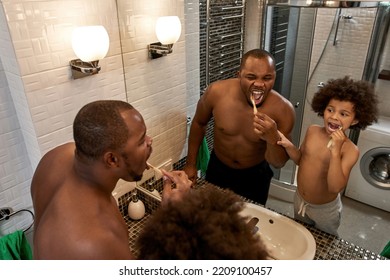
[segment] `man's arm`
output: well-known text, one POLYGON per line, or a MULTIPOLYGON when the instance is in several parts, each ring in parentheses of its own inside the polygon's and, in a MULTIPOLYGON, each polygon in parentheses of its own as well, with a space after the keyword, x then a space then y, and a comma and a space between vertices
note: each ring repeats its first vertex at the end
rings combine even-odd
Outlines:
POLYGON ((278 117, 276 121, 267 115, 263 113, 259 112, 255 115, 254 122, 255 133, 259 135, 259 137, 267 143, 267 148, 265 154, 265 158, 267 162, 276 168, 280 168, 284 166, 289 157, 285 149, 281 146, 276 143, 280 140, 279 130, 285 137, 291 141, 291 134, 292 130, 295 120, 295 112, 290 102, 286 100, 281 104, 280 108, 275 108, 275 110, 278 110, 278 117))
POLYGON ((187 174, 190 180, 195 183, 197 175, 196 162, 198 151, 206 132, 207 125, 212 116, 212 108, 210 104, 210 93, 212 89, 212 86, 210 86, 202 96, 198 102, 196 112, 191 125, 190 130, 188 141, 188 152, 187 156, 186 163, 184 170, 187 174))

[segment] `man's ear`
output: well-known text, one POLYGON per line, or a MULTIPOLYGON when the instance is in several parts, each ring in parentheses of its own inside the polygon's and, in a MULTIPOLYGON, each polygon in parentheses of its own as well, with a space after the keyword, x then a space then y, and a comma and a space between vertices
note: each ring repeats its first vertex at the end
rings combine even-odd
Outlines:
POLYGON ((108 152, 104 154, 104 160, 105 164, 107 164, 109 166, 118 166, 119 162, 118 158, 115 154, 111 152, 108 152))

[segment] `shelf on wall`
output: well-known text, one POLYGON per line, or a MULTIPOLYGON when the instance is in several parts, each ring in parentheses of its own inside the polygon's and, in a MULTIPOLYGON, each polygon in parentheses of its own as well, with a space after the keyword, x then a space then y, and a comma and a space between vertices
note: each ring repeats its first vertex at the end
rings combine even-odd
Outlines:
POLYGON ((389 80, 390 80, 390 70, 383 70, 385 69, 381 70, 378 76, 378 79, 389 80))

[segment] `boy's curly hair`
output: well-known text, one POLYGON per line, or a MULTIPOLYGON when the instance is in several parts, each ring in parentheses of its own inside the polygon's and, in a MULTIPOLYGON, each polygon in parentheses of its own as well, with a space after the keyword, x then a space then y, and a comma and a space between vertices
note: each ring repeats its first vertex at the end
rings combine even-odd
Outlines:
POLYGON ((230 259, 265 259, 269 256, 262 241, 258 235, 254 235, 247 224, 247 218, 238 213, 244 208, 244 203, 238 195, 229 190, 223 190, 212 185, 208 185, 202 188, 191 190, 181 201, 169 203, 161 207, 152 214, 145 226, 136 243, 140 259, 179 259, 183 260, 230 259))
POLYGON ((373 85, 365 81, 359 80, 354 80, 347 76, 343 78, 337 79, 330 79, 325 86, 315 93, 311 104, 313 111, 317 113, 317 115, 322 117, 324 116, 324 112, 331 99, 335 99, 341 101, 349 101, 354 105, 355 117, 359 122, 350 128, 358 128, 363 130, 374 122, 377 122, 378 108, 377 109, 378 100, 373 85))

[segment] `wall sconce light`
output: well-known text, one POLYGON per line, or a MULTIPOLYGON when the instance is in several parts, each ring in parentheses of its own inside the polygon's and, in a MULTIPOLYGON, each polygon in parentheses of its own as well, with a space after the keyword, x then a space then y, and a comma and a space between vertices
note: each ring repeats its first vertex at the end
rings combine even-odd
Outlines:
POLYGON ((180 19, 176 16, 167 16, 163 17, 159 17, 156 22, 155 31, 159 42, 153 43, 148 46, 149 52, 149 56, 152 60, 166 55, 172 53, 172 48, 174 43, 179 39, 181 32, 181 24, 180 19))
POLYGON ((101 68, 98 64, 100 59, 104 58, 108 52, 109 46, 109 38, 106 29, 102 26, 83 26, 75 29, 72 34, 72 47, 78 59, 71 60, 70 63, 73 78, 76 79, 95 74, 99 72, 101 68))

